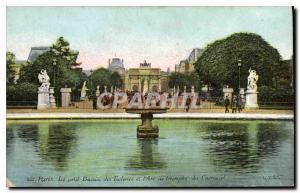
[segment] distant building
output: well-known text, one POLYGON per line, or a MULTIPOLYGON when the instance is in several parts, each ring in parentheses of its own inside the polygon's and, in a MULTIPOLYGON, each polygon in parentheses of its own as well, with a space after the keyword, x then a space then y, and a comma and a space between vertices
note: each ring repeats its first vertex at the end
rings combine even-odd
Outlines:
POLYGON ((202 54, 203 53, 203 49, 198 48, 194 48, 190 54, 189 55, 187 59, 183 60, 180 61, 180 63, 175 65, 175 72, 184 73, 193 72, 194 70, 194 65, 193 65, 202 54))
POLYGON ((155 92, 161 91, 163 92, 168 91, 168 75, 162 74, 162 72, 160 68, 151 68, 151 63, 147 63, 145 60, 142 64, 141 62, 139 68, 131 68, 126 72, 125 81, 125 90, 132 91, 136 91, 145 93, 146 92, 157 91, 155 92))
POLYGON ((175 64, 175 72, 179 72, 180 65, 179 64, 175 64))
POLYGON ((30 62, 34 62, 38 57, 39 56, 44 53, 50 50, 50 47, 32 47, 29 54, 27 61, 30 62))
POLYGON ((170 75, 171 73, 170 67, 168 67, 167 70, 167 74, 170 75))
POLYGON ((194 48, 190 54, 187 60, 188 60, 189 63, 193 63, 197 61, 198 58, 202 55, 203 51, 203 49, 198 48, 194 48))
POLYGON ((125 74, 125 70, 124 63, 123 59, 117 58, 113 58, 111 59, 113 60, 109 59, 108 64, 108 69, 113 72, 117 72, 121 75, 125 74))
POLYGON ((189 72, 189 65, 188 60, 181 60, 179 64, 179 72, 182 73, 189 72))

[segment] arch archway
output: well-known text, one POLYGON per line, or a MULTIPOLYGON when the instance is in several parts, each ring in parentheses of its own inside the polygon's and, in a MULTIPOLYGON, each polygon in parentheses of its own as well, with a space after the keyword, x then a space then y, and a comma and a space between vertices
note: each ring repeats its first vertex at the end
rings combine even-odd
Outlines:
POLYGON ((137 92, 138 90, 138 86, 137 85, 133 85, 132 88, 133 91, 137 92))
POLYGON ((159 86, 156 85, 152 86, 152 90, 151 88, 152 92, 158 92, 158 87, 159 86))

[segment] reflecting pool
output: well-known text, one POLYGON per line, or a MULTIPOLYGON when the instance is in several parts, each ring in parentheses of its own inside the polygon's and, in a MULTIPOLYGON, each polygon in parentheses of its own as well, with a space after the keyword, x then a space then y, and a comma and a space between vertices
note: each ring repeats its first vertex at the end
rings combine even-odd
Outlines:
POLYGON ((17 186, 35 187, 66 186, 82 186, 89 187, 98 186, 123 187, 128 186, 132 187, 197 186, 203 187, 252 186, 292 186, 294 182, 294 123, 290 121, 233 121, 199 120, 153 120, 154 124, 159 125, 159 138, 155 140, 136 139, 136 126, 141 122, 137 120, 69 120, 27 121, 7 121, 7 145, 6 149, 7 161, 7 178, 17 186))

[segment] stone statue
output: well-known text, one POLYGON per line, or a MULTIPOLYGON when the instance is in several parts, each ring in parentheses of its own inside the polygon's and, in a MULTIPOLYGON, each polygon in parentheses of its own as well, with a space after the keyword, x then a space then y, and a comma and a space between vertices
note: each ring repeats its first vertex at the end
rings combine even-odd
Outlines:
POLYGON ((97 97, 100 96, 100 87, 101 86, 97 85, 96 94, 97 97))
POLYGON ((86 85, 86 81, 84 81, 81 91, 81 98, 79 99, 84 100, 86 99, 86 92, 88 89, 86 85))
MULTIPOLYGON (((48 75, 46 70, 41 70, 41 71, 38 76, 39 82, 43 84, 38 88, 38 102, 37 109, 46 109, 50 107, 50 96, 49 98, 50 91, 49 93, 50 83, 50 79, 48 75)), ((52 92, 51 94, 53 94, 54 90, 52 88, 52 92)))
POLYGON ((38 76, 39 82, 43 84, 39 87, 39 91, 44 91, 49 92, 49 90, 50 82, 49 84, 50 79, 48 75, 47 76, 47 71, 45 70, 41 70, 41 71, 38 76))
POLYGON ((194 93, 195 91, 194 86, 191 86, 191 93, 195 94, 194 93))
POLYGON ((250 66, 248 80, 248 84, 247 88, 248 90, 252 90, 256 91, 257 89, 257 84, 258 78, 259 76, 257 75, 255 70, 251 70, 251 68, 250 66))
POLYGON ((245 108, 251 108, 255 109, 259 107, 258 105, 257 98, 258 100, 257 94, 258 96, 257 87, 258 75, 257 75, 255 70, 251 70, 251 67, 249 70, 248 82, 246 94, 246 101, 245 108))

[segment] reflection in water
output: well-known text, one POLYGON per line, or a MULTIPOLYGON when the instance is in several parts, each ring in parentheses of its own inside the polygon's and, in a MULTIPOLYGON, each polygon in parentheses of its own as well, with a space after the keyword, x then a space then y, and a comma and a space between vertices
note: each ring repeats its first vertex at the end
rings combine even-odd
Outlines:
POLYGON ((279 147, 281 146, 282 141, 288 138, 287 134, 283 129, 283 124, 281 125, 269 123, 259 123, 261 124, 257 124, 257 135, 258 151, 258 155, 261 156, 269 156, 278 154, 279 147))
POLYGON ((14 135, 13 128, 11 127, 7 127, 6 132, 6 153, 9 154, 11 153, 12 149, 14 146, 12 145, 14 142, 14 135))
POLYGON ((126 168, 137 169, 137 168, 144 169, 156 169, 163 168, 167 165, 162 161, 160 156, 158 152, 157 151, 158 140, 156 139, 137 139, 138 147, 136 153, 130 159, 127 163, 126 168))
POLYGON ((261 123, 259 124, 254 122, 247 124, 232 123, 222 124, 212 123, 204 127, 205 132, 204 139, 209 140, 209 155, 214 165, 221 168, 231 170, 233 169, 242 172, 257 172, 260 166, 262 165, 258 163, 267 157, 276 155, 280 146, 280 141, 287 137, 280 128, 283 125, 266 123, 261 123))
MULTIPOLYGON (((140 140, 126 137, 135 135, 135 121, 123 120, 94 120, 85 122, 73 121, 49 121, 11 122, 7 124, 7 177, 13 181, 17 186, 62 186, 62 183, 56 181, 37 184, 33 184, 25 180, 28 175, 50 175, 71 177, 80 176, 100 177, 111 176, 156 176, 160 175, 177 176, 194 176, 208 175, 213 176, 226 175, 226 179, 221 181, 200 180, 189 183, 185 181, 178 182, 174 181, 167 182, 149 181, 129 183, 121 182, 110 184, 114 186, 151 186, 226 186, 247 186, 252 185, 265 186, 288 185, 293 184, 294 161, 293 146, 294 126, 293 122, 273 121, 220 121, 174 120, 170 121, 162 120, 156 120, 161 129, 161 134, 164 138, 159 138, 155 140, 147 139, 140 140), (266 174, 283 174, 281 179, 268 181, 260 180, 266 174)), ((79 183, 75 181, 65 185, 72 186, 108 186, 106 181, 98 182, 79 183)))
MULTIPOLYGON (((59 123, 55 124, 50 124, 46 122, 42 122, 38 124, 31 124, 19 126, 16 126, 18 136, 23 142, 28 143, 33 143, 34 148, 36 152, 40 155, 43 160, 49 161, 59 170, 66 169, 67 160, 70 154, 71 150, 75 146, 77 138, 75 131, 76 129, 73 124, 63 124, 59 123)), ((13 130, 8 127, 7 132, 7 138, 8 144, 12 140, 13 136, 13 130)))
POLYGON ((40 136, 39 155, 44 159, 54 164, 58 170, 61 170, 66 169, 66 166, 68 162, 67 158, 68 159, 71 153, 72 148, 74 148, 76 144, 77 138, 76 134, 75 133, 76 128, 74 128, 74 125, 66 124, 39 124, 40 129, 41 133, 40 136))
POLYGON ((17 134, 20 139, 25 142, 32 142, 36 148, 36 146, 38 141, 39 131, 39 129, 37 124, 25 124, 27 125, 17 126, 17 134))

